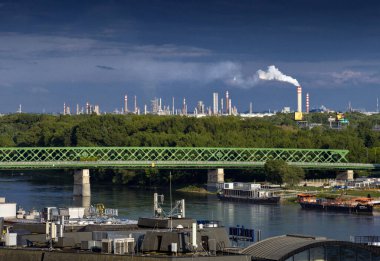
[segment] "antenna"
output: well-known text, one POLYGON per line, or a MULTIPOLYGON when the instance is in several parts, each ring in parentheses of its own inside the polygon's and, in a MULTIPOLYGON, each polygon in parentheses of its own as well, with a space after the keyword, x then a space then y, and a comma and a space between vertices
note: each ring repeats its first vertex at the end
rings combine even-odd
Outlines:
POLYGON ((379 113, 379 100, 377 96, 377 113, 379 113))

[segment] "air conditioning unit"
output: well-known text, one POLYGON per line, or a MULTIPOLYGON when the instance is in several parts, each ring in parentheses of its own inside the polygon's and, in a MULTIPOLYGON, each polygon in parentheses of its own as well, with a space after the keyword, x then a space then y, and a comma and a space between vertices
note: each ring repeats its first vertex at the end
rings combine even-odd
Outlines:
POLYGON ((127 248, 127 242, 123 239, 115 239, 114 242, 114 254, 122 255, 126 253, 128 249, 127 248))
POLYGON ((8 233, 6 234, 5 235, 5 246, 17 246, 17 233, 8 233))
POLYGON ((134 238, 130 237, 131 238, 115 238, 114 241, 114 254, 117 254, 122 255, 128 253, 132 253, 134 250, 134 238))
POLYGON ((102 242, 102 253, 109 253, 109 254, 113 253, 113 243, 112 239, 103 239, 102 242))

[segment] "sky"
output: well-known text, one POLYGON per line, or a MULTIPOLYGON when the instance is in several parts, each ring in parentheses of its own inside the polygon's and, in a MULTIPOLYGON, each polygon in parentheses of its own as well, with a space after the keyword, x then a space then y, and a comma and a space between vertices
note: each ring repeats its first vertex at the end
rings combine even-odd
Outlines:
POLYGON ((123 106, 123 98, 126 93, 131 101, 136 94, 140 109, 155 97, 162 97, 164 104, 170 105, 174 96, 177 108, 185 97, 190 111, 200 99, 208 106, 212 106, 212 93, 217 91, 222 98, 228 89, 233 104, 241 111, 247 111, 252 101, 254 111, 280 110, 286 105, 296 110, 296 86, 285 82, 257 80, 257 71, 275 65, 281 72, 296 79, 302 86, 304 95, 310 93, 310 108, 317 108, 322 105, 337 110, 346 110, 350 101, 353 108, 376 111, 376 100, 380 93, 380 1, 334 0, 192 0, 183 1, 175 0, 75 0, 56 1, 46 0, 0 0, 0 113, 15 112, 21 103, 24 112, 61 112, 65 101, 73 110, 78 103, 82 106, 87 102, 99 105, 102 111, 112 111, 123 106))

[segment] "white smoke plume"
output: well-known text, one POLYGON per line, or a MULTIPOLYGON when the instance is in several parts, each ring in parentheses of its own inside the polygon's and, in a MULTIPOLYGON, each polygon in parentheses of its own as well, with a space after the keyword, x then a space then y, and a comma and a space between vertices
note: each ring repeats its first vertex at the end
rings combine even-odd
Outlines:
POLYGON ((285 75, 280 71, 273 65, 269 66, 267 71, 259 70, 257 72, 259 79, 264 80, 273 80, 291 83, 292 84, 296 86, 300 86, 300 85, 297 80, 289 76, 285 75))

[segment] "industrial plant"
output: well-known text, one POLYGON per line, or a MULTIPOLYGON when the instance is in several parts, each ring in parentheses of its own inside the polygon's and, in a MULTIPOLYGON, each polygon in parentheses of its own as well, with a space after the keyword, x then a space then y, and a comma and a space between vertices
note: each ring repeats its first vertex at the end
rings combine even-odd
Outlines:
MULTIPOLYGON (((185 97, 179 103, 181 107, 176 107, 175 97, 171 97, 171 104, 165 104, 163 101, 164 99, 160 97, 154 97, 150 102, 150 104, 144 104, 141 109, 138 103, 138 98, 135 94, 133 97, 133 103, 131 107, 129 104, 128 94, 124 94, 122 106, 117 108, 112 112, 101 111, 100 106, 86 101, 85 105, 75 104, 76 109, 75 113, 68 104, 64 101, 62 115, 94 114, 98 115, 111 113, 116 114, 126 114, 145 115, 149 114, 154 115, 179 115, 195 117, 214 116, 229 116, 254 117, 260 117, 273 115, 277 112, 260 112, 254 113, 253 108, 253 103, 249 102, 249 110, 246 112, 239 112, 237 107, 233 102, 229 91, 227 90, 223 96, 216 92, 212 92, 212 104, 208 105, 202 100, 197 101, 196 106, 190 109, 185 97), (220 96, 223 97, 219 99, 220 96)), ((303 116, 302 101, 302 90, 301 86, 297 86, 297 109, 295 112, 295 120, 302 120, 303 116)), ((306 113, 310 112, 310 98, 309 94, 306 94, 306 113)), ((285 107, 282 112, 287 113, 291 113, 290 107, 285 107)))
MULTIPOLYGON (((253 78, 253 86, 260 81, 275 81, 287 83, 296 87, 296 105, 294 110, 287 106, 280 111, 270 110, 258 112, 254 112, 253 101, 249 102, 248 110, 244 111, 238 111, 237 103, 233 103, 231 91, 227 90, 223 93, 213 92, 210 100, 212 104, 208 104, 203 100, 198 100, 193 108, 190 106, 186 97, 180 98, 172 96, 171 98, 165 97, 154 97, 147 103, 139 103, 137 95, 130 95, 126 93, 120 97, 121 104, 112 111, 101 110, 100 106, 88 101, 84 104, 78 104, 73 105, 65 102, 63 104, 63 109, 60 113, 64 115, 72 115, 93 114, 97 115, 106 114, 117 114, 126 115, 130 114, 139 115, 156 115, 160 116, 177 115, 192 117, 219 116, 239 116, 245 118, 270 116, 274 115, 278 112, 285 113, 294 113, 294 120, 301 125, 305 124, 303 115, 312 112, 335 112, 322 105, 319 109, 311 108, 311 101, 310 94, 306 92, 305 99, 305 109, 303 106, 303 95, 302 88, 299 82, 290 76, 284 74, 277 68, 271 64, 266 71, 258 70, 253 78)), ((348 124, 339 117, 329 120, 331 127, 333 122, 348 124)), ((246 81, 248 80, 234 77, 232 82, 246 81)), ((22 106, 20 103, 17 113, 22 113, 22 106)), ((351 106, 350 102, 348 111, 356 111, 351 106)), ((378 107, 378 100, 377 103, 377 113, 379 112, 378 107)))

